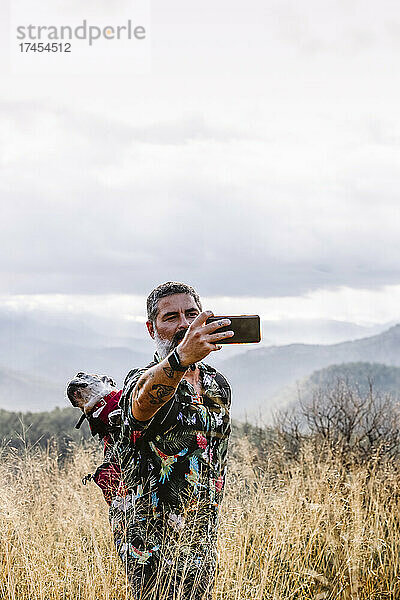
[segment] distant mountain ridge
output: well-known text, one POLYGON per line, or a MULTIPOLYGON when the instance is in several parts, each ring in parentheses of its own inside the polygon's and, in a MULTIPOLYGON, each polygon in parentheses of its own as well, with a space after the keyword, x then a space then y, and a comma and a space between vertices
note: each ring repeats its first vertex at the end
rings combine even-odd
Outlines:
POLYGON ((362 339, 330 345, 317 345, 295 344, 255 349, 221 362, 220 367, 223 372, 230 380, 235 394, 239 401, 233 409, 233 414, 238 418, 253 417, 259 414, 269 415, 272 407, 276 408, 274 401, 283 387, 309 376, 315 371, 336 364, 358 362, 382 363, 391 366, 400 366, 400 325, 398 324, 382 333, 362 339))
MULTIPOLYGON (((120 387, 129 369, 147 364, 152 357, 153 345, 151 339, 146 335, 144 323, 129 322, 126 327, 119 322, 110 320, 105 331, 100 322, 76 318, 68 315, 63 319, 60 315, 34 314, 21 314, 10 311, 0 310, 0 409, 31 411, 50 410, 56 406, 66 406, 65 383, 78 371, 105 373, 115 378, 120 387)), ((233 395, 232 415, 237 418, 267 413, 274 404, 281 390, 330 365, 351 362, 378 362, 395 366, 400 365, 400 325, 396 325, 381 333, 355 340, 328 345, 298 343, 278 346, 259 346, 245 353, 242 346, 233 346, 211 354, 206 360, 221 370, 232 381, 233 395)), ((323 328, 353 335, 360 333, 360 329, 348 323, 319 321, 316 330, 323 328)), ((276 326, 274 336, 286 329, 289 336, 291 326, 299 334, 313 322, 291 320, 276 326)))
POLYGON ((319 389, 330 389, 336 385, 338 381, 344 381, 354 390, 362 395, 368 394, 370 382, 375 393, 382 395, 388 394, 396 401, 400 401, 400 367, 384 365, 379 363, 359 362, 351 362, 334 365, 315 371, 308 377, 282 388, 272 402, 275 405, 295 406, 300 401, 306 405, 311 401, 315 392, 319 389))
POLYGON ((358 390, 362 394, 368 393, 370 384, 375 391, 381 394, 389 394, 396 398, 400 398, 400 367, 378 363, 360 362, 351 362, 338 365, 332 365, 321 370, 313 372, 311 376, 305 380, 304 387, 312 388, 316 388, 334 385, 337 380, 345 381, 351 387, 358 390))
POLYGON ((151 355, 151 343, 133 338, 119 338, 99 334, 83 322, 64 323, 59 321, 34 318, 24 315, 0 314, 0 409, 23 411, 48 411, 57 406, 69 406, 65 396, 65 383, 79 371, 94 372, 111 375, 121 387, 127 373, 132 367, 147 364, 151 355), (131 350, 139 347, 142 351, 131 350))

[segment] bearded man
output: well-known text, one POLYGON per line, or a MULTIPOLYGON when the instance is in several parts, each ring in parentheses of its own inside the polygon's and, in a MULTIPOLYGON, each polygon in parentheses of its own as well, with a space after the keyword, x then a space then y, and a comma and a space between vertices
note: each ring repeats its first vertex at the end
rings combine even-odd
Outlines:
POLYGON ((215 576, 217 519, 224 486, 227 448, 230 431, 230 388, 225 378, 213 368, 201 362, 210 353, 220 349, 219 341, 233 335, 232 331, 216 332, 217 329, 230 324, 229 318, 205 324, 212 311, 203 312, 199 296, 193 288, 182 283, 167 282, 154 289, 147 299, 147 328, 156 345, 155 360, 146 367, 130 371, 125 380, 120 405, 122 412, 122 429, 115 450, 124 476, 110 507, 110 520, 117 550, 124 564, 136 600, 210 600, 215 576))

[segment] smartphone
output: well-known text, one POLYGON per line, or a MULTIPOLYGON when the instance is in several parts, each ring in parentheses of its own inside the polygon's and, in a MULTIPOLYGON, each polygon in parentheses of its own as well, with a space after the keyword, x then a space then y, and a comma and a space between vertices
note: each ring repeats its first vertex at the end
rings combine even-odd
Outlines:
POLYGON ((219 328, 213 333, 228 331, 234 331, 234 336, 217 341, 218 344, 230 344, 253 343, 257 343, 261 341, 260 317, 257 315, 242 315, 240 316, 214 316, 207 319, 206 324, 223 319, 228 319, 232 322, 230 325, 219 328))

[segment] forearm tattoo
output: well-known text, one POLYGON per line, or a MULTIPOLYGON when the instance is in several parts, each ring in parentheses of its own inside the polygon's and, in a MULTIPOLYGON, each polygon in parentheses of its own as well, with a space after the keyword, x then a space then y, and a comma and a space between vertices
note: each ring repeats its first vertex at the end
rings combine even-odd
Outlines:
POLYGON ((168 379, 172 379, 174 376, 175 372, 173 368, 169 366, 165 366, 167 367, 163 367, 163 370, 168 379))
POLYGON ((174 386, 169 386, 161 384, 156 385, 152 385, 152 389, 156 394, 148 393, 150 399, 150 404, 156 405, 165 403, 167 397, 172 395, 175 390, 174 386))

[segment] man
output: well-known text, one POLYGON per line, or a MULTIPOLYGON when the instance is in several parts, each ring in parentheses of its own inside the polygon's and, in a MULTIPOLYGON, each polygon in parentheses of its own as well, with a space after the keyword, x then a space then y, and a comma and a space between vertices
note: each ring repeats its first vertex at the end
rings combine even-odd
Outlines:
POLYGON ((124 563, 136 600, 210 600, 215 575, 217 518, 224 485, 227 447, 230 430, 230 387, 224 377, 211 367, 201 362, 210 353, 220 349, 218 341, 233 335, 232 331, 216 333, 217 329, 230 324, 228 318, 206 325, 210 311, 203 312, 198 294, 193 288, 182 283, 168 282, 155 288, 147 298, 148 330, 157 348, 153 363, 144 368, 132 370, 126 377, 120 404, 122 411, 122 430, 115 449, 123 474, 123 480, 111 504, 110 518, 117 550, 124 563))

